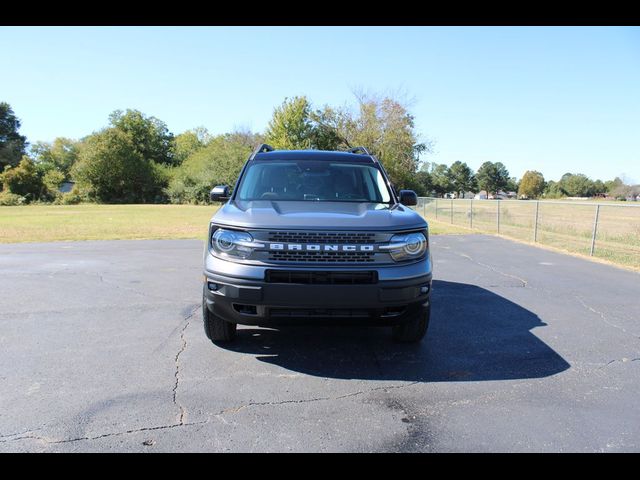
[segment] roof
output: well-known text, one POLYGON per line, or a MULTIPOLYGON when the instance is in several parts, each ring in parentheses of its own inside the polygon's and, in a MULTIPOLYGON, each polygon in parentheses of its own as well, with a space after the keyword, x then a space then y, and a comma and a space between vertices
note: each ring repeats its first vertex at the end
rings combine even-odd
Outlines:
POLYGON ((59 192, 63 193, 67 193, 70 192, 73 188, 75 184, 75 182, 71 181, 64 181, 59 187, 59 192))
POLYGON ((373 159, 370 155, 350 153, 351 152, 318 150, 273 150, 273 151, 257 153, 254 158, 256 160, 303 160, 326 161, 338 161, 353 162, 372 163, 373 159))

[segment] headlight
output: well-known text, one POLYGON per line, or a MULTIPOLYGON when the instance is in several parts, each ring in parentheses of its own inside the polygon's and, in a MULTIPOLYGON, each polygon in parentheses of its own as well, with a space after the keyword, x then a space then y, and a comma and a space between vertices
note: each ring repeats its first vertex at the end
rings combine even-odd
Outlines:
POLYGON ((389 245, 381 246, 380 248, 389 252, 394 261, 399 261, 417 259, 421 257, 426 253, 428 246, 427 239, 423 233, 415 232, 417 233, 402 234, 394 235, 391 239, 389 245))
POLYGON ((257 248, 265 247, 263 244, 253 241, 253 237, 249 233, 237 231, 227 230, 219 228, 215 230, 211 238, 211 246, 215 254, 222 257, 227 257, 245 259, 250 256, 253 251, 257 248))

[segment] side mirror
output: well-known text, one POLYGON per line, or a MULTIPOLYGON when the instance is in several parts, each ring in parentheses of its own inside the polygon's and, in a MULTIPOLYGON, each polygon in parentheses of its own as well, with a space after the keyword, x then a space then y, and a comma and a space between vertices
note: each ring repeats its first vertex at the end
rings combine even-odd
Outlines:
POLYGON ((412 190, 400 190, 399 195, 399 199, 400 203, 406 206, 413 206, 417 205, 417 197, 416 193, 412 190))
POLYGON ((221 185, 213 188, 210 192, 210 201, 221 201, 228 200, 230 196, 230 190, 229 186, 225 185, 221 185))

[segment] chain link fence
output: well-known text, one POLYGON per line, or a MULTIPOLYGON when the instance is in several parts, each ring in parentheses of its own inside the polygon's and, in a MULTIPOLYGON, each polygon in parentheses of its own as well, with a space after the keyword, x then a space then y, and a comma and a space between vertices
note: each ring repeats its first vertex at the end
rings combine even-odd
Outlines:
POLYGON ((632 205, 616 203, 588 203, 548 201, 497 200, 449 199, 426 197, 419 197, 418 204, 415 209, 429 221, 433 220, 490 233, 496 233, 510 237, 551 246, 582 254, 594 256, 634 267, 640 267, 640 205, 632 205))

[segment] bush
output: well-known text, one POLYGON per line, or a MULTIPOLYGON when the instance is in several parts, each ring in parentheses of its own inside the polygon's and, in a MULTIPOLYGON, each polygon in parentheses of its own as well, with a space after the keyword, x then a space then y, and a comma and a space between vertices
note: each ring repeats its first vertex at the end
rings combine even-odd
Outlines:
POLYGON ((26 198, 20 195, 12 193, 8 191, 0 191, 0 206, 18 206, 23 205, 27 203, 26 198))
POLYGON ((258 139, 255 135, 239 132, 230 134, 220 135, 212 139, 206 147, 202 148, 191 155, 183 162, 181 166, 165 172, 171 177, 164 191, 171 203, 186 203, 205 204, 209 203, 209 192, 215 185, 233 185, 242 167, 258 139))
POLYGON ((86 192, 82 191, 76 184, 70 192, 64 193, 59 196, 56 200, 57 204, 69 205, 73 205, 78 204, 84 202, 88 200, 86 192))
POLYGON ((65 178, 63 173, 57 170, 49 170, 44 174, 43 179, 43 183, 46 189, 45 195, 43 195, 46 199, 54 201, 58 199, 62 195, 59 189, 60 185, 64 182, 65 178))
POLYGON ((28 156, 24 156, 17 167, 8 167, 0 175, 0 182, 3 184, 4 190, 25 198, 27 201, 40 199, 45 189, 42 179, 33 161, 28 156))
POLYGON ((80 151, 78 162, 74 165, 73 172, 74 176, 83 190, 87 192, 91 200, 108 203, 146 203, 157 201, 162 195, 162 189, 166 184, 167 179, 165 171, 151 160, 146 158, 138 152, 134 140, 127 134, 112 128, 92 135, 85 140, 80 151))

